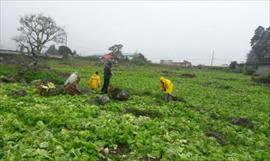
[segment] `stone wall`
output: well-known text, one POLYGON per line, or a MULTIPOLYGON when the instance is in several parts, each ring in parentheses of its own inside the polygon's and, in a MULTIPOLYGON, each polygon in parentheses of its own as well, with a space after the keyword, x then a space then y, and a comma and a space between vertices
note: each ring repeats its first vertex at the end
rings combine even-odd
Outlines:
POLYGON ((264 76, 268 76, 269 73, 270 75, 270 64, 268 65, 259 65, 256 70, 255 73, 257 75, 264 76))

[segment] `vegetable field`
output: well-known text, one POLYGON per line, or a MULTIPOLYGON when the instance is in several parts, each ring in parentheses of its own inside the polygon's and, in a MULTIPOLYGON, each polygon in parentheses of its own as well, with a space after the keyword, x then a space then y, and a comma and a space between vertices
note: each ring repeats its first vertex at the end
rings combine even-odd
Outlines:
MULTIPOLYGON (((0 83, 0 160, 18 160, 22 161, 53 160, 61 161, 88 160, 121 160, 125 161, 142 160, 148 161, 169 160, 203 161, 208 160, 218 161, 223 160, 235 161, 270 160, 270 143, 269 139, 270 131, 269 125, 270 103, 270 91, 268 85, 253 83, 249 76, 241 74, 215 70, 199 69, 183 69, 179 70, 153 66, 139 67, 113 66, 113 75, 111 81, 112 86, 127 89, 131 97, 126 101, 111 100, 107 105, 95 105, 88 101, 100 94, 87 94, 74 96, 64 95, 45 97, 38 95, 35 87, 29 84, 17 83, 0 83), (163 101, 163 95, 159 88, 159 79, 161 75, 172 80, 174 84, 174 95, 178 97, 178 101, 167 102, 163 101), (10 91, 22 89, 27 91, 27 96, 14 98, 9 95, 10 91)), ((54 64, 53 68, 59 71, 72 73, 75 69, 81 76, 80 85, 85 88, 90 75, 96 71, 95 67, 90 65, 84 65, 73 68, 66 65, 60 65, 54 64)), ((102 73, 101 65, 97 70, 102 73)))

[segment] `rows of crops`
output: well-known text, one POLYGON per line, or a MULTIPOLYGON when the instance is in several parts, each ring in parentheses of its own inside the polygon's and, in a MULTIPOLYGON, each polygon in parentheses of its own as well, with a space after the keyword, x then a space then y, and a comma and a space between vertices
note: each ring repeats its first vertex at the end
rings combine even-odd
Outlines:
MULTIPOLYGON (((35 87, 18 83, 0 84, 0 160, 7 160, 87 160, 211 160, 270 160, 269 129, 270 93, 269 87, 252 82, 248 76, 240 74, 206 70, 186 70, 164 69, 160 67, 117 67, 111 81, 113 86, 127 89, 132 94, 128 101, 114 101, 102 106, 89 104, 89 99, 94 98, 98 94, 76 96, 62 95, 47 97, 38 96, 35 87), (175 87, 174 94, 183 100, 167 103, 162 100, 162 94, 159 90, 159 75, 164 75, 172 80, 175 87), (228 117, 244 117, 252 121, 254 127, 250 128, 235 125, 228 121, 228 117), (29 95, 23 97, 14 98, 7 95, 11 90, 25 89, 29 95), (210 131, 222 134, 224 140, 222 144, 214 137, 209 137, 205 134, 210 131), (191 73, 196 76, 192 78, 180 76, 184 73, 191 73)), ((81 86, 86 88, 89 75, 96 70, 91 65, 76 69, 82 77, 81 86)), ((56 69, 67 72, 75 70, 66 66, 55 66, 56 69)), ((102 73, 101 68, 97 69, 102 73)))

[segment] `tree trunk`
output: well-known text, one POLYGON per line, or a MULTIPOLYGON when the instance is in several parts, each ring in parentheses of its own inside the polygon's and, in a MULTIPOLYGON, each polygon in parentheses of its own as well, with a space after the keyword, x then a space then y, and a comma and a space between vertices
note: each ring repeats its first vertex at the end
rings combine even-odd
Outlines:
POLYGON ((32 55, 31 59, 32 57, 32 61, 28 64, 28 68, 35 68, 37 66, 38 62, 38 56, 34 51, 31 53, 32 55))

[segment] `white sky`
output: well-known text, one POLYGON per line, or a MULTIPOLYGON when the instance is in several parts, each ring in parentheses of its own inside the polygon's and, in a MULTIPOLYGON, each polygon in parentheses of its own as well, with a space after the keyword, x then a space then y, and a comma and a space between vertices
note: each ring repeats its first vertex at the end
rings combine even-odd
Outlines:
POLYGON ((31 13, 42 13, 45 15, 53 17, 58 25, 64 27, 68 34, 68 45, 71 49, 75 49, 82 55, 102 54, 107 52, 109 46, 120 43, 124 45, 123 53, 132 53, 136 51, 143 53, 147 58, 158 63, 160 59, 172 59, 175 61, 190 60, 193 64, 210 64, 211 54, 214 49, 215 55, 214 65, 220 65, 234 60, 241 61, 245 61, 246 55, 250 49, 250 40, 254 33, 254 30, 260 25, 266 27, 270 26, 270 1, 187 1, 99 1, 82 1, 78 2, 74 1, 40 1, 36 2, 32 1, 5 1, 1 0, 0 48, 9 49, 15 49, 17 45, 10 39, 19 34, 16 29, 19 27, 19 16, 31 13))

